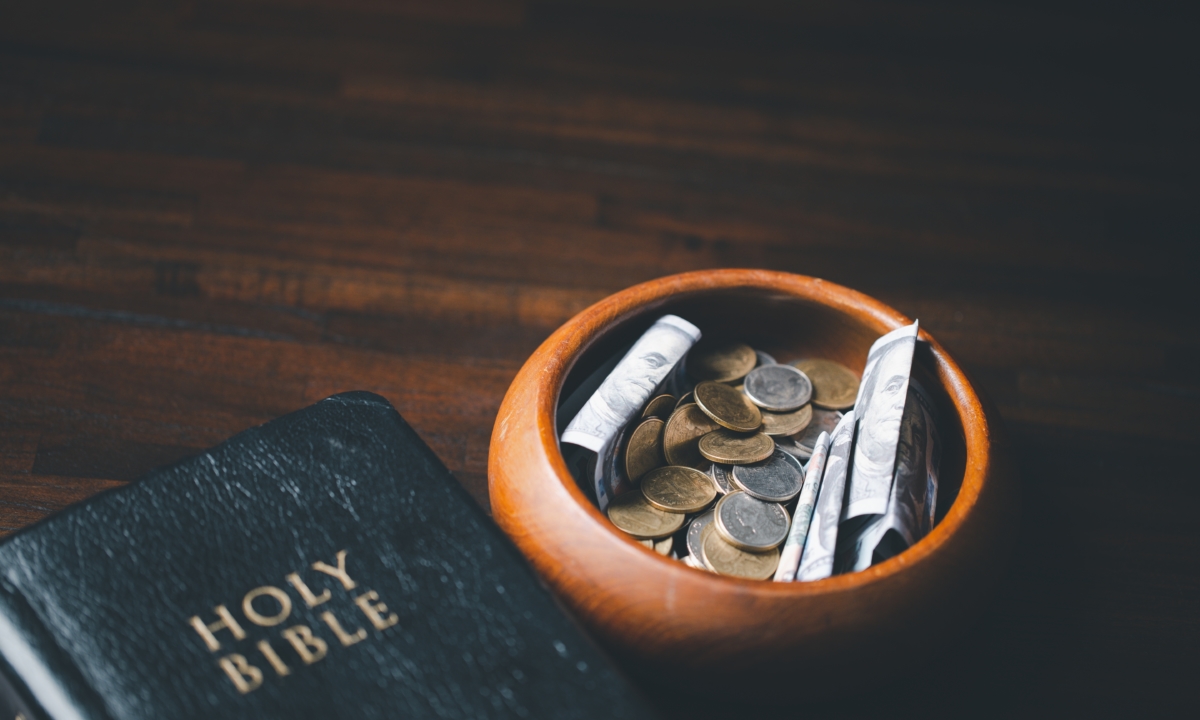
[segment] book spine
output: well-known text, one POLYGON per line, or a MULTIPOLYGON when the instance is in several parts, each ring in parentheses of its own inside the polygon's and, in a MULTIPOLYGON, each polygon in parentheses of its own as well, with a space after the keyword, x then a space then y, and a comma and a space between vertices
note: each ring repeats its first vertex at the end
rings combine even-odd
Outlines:
POLYGON ((0 578, 0 720, 111 720, 102 702, 84 681, 83 676, 58 645, 25 598, 0 578))

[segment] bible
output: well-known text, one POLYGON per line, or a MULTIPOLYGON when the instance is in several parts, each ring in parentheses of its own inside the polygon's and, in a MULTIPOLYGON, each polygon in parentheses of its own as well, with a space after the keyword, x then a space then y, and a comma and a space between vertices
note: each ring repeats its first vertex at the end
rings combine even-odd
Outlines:
POLYGON ((386 400, 368 392, 343 393, 238 435, 208 451, 82 502, 0 541, 0 707, 4 720, 109 720, 179 718, 648 718, 654 716, 636 689, 558 606, 516 550, 386 400))

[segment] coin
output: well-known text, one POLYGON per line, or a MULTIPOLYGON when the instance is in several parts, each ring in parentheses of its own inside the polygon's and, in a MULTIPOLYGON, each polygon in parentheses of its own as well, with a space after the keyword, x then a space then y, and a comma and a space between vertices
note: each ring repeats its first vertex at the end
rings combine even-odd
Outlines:
POLYGON ((723 495, 737 490, 736 486, 734 486, 729 474, 729 466, 719 463, 712 463, 708 469, 708 476, 714 480, 718 493, 723 495))
POLYGON ((842 418, 841 409, 853 407, 860 383, 856 374, 833 360, 809 359, 779 365, 773 356, 742 343, 706 341, 696 344, 659 384, 659 393, 646 402, 636 419, 621 425, 584 475, 604 478, 610 490, 607 514, 612 523, 647 548, 697 569, 737 577, 769 580, 776 572, 792 519, 785 503, 794 504, 807 486, 802 462, 811 456, 820 432, 831 432, 842 418), (638 483, 638 491, 621 492, 632 483, 638 483))
POLYGON ((786 538, 790 524, 790 518, 782 505, 757 499, 744 492, 736 492, 723 497, 715 506, 713 526, 723 539, 736 547, 753 552, 762 552, 779 546, 786 538))
POLYGON ((786 452, 776 449, 770 458, 756 464, 733 466, 730 475, 737 488, 758 499, 769 502, 786 503, 798 495, 803 488, 805 480, 803 471, 799 461, 786 452))
POLYGON ((700 439, 698 447, 700 455, 716 463, 735 464, 746 464, 764 460, 770 456, 774 449, 774 441, 768 436, 760 432, 749 434, 734 433, 722 427, 707 434, 700 439))
POLYGON ((821 409, 844 410, 854 406, 859 388, 859 379, 854 372, 842 364, 827 359, 806 359, 789 363, 809 376, 813 387, 812 403, 821 409))
POLYGON ((720 427, 693 402, 675 409, 664 428, 663 439, 664 456, 668 464, 694 467, 704 461, 697 447, 701 438, 720 427))
POLYGON ((698 380, 708 380, 720 382, 730 382, 741 378, 754 368, 757 362, 755 351, 749 346, 743 343, 706 344, 702 340, 687 354, 687 368, 690 375, 698 380))
POLYGON ((811 457, 815 443, 821 432, 832 433, 843 416, 842 412, 829 410, 813 409, 813 419, 807 427, 799 433, 791 436, 774 438, 777 446, 781 449, 799 459, 806 460, 811 457))
POLYGON ((698 559, 702 557, 702 531, 711 524, 713 520, 713 511, 709 510, 693 518, 687 528, 685 541, 688 550, 690 554, 698 559))
POLYGON ((713 571, 723 575, 748 579, 765 580, 773 576, 778 565, 780 554, 778 548, 759 553, 744 551, 727 542, 719 532, 712 532, 713 524, 704 538, 703 549, 703 559, 707 567, 713 571))
POLYGON ((638 539, 656 539, 668 536, 679 530, 683 525, 684 517, 678 514, 665 512, 650 505, 641 492, 633 491, 617 496, 610 502, 607 512, 609 519, 617 528, 638 539))
POLYGON ((674 535, 667 535, 666 538, 659 540, 638 540, 636 544, 645 546, 662 556, 671 557, 671 551, 674 546, 674 535))
POLYGON ((792 366, 775 364, 756 368, 747 375, 744 382, 744 394, 756 405, 764 409, 777 412, 785 412, 795 410, 808 403, 812 396, 812 384, 809 378, 800 370, 792 366))
POLYGON ((641 481, 641 491, 651 505, 661 510, 677 513, 690 513, 699 511, 711 504, 717 494, 712 481, 707 475, 693 468, 678 466, 667 466, 650 471, 641 481))
POLYGON ((762 411, 762 432, 770 436, 786 436, 793 435, 803 430, 811 422, 813 415, 812 403, 809 403, 794 411, 786 413, 778 413, 767 411, 762 411))
MULTIPOLYGON (((760 409, 747 400, 746 395, 727 385, 710 381, 705 381, 698 384, 694 391, 696 403, 707 415, 722 426, 738 432, 750 432, 758 429, 762 421, 760 409)), ((790 367, 788 366, 769 366, 773 367, 790 367)))
POLYGON ((716 572, 709 564, 705 558, 704 549, 704 544, 710 535, 714 534, 715 531, 711 523, 703 527, 700 533, 699 543, 700 549, 696 556, 699 562, 700 568, 712 572, 716 572))
POLYGON ((676 405, 676 400, 672 395, 664 394, 655 397, 648 403, 641 417, 646 418, 655 417, 663 419, 665 421, 670 415, 676 405))
POLYGON ((666 463, 662 448, 663 429, 666 423, 657 417, 652 417, 641 422, 630 435, 625 454, 624 463, 625 474, 632 483, 636 483, 646 473, 658 467, 664 466, 666 463))
POLYGON ((663 556, 670 556, 674 543, 674 536, 669 536, 660 540, 645 539, 637 542, 663 556))

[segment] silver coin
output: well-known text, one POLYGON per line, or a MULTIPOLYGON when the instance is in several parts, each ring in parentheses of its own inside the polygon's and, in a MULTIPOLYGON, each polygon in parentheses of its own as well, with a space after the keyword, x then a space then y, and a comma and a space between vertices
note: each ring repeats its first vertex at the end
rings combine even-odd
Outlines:
POLYGON ((734 466, 731 473, 733 481, 737 487, 753 497, 769 502, 786 503, 798 495, 804 486, 804 474, 800 462, 788 453, 776 449, 770 458, 764 461, 747 465, 734 466))
POLYGON ((730 466, 719 463, 713 463, 708 469, 708 474, 713 480, 720 494, 724 495, 737 490, 729 475, 729 470, 730 466))
POLYGON ((781 412, 797 410, 812 398, 812 384, 808 376, 794 366, 774 364, 757 367, 745 377, 743 390, 745 394, 753 403, 766 410, 781 412))
POLYGON ((778 363, 771 355, 759 350, 754 350, 757 358, 757 363, 756 367, 760 367, 766 365, 774 365, 778 363))
POLYGON ((763 552, 779 546, 786 538, 791 523, 788 514, 781 504, 756 499, 744 492, 734 492, 722 498, 714 509, 713 527, 726 541, 738 548, 753 552, 763 552))
POLYGON ((692 519, 688 527, 686 537, 686 545, 690 555, 700 560, 703 556, 701 541, 701 535, 705 527, 712 523, 714 516, 714 511, 710 509, 692 519))
POLYGON ((776 447, 783 450, 800 460, 807 460, 811 457, 815 443, 821 432, 832 433, 843 416, 843 412, 813 408, 813 420, 802 432, 786 437, 775 437, 776 447))

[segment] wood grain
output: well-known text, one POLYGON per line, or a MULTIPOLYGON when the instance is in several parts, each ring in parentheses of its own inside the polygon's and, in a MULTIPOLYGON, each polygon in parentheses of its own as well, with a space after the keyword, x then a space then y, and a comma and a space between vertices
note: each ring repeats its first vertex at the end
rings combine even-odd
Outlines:
MULTIPOLYGON (((485 508, 490 427, 508 384, 537 345, 579 310, 624 287, 672 273, 718 267, 760 267, 818 276, 862 291, 921 321, 995 403, 1013 439, 1025 498, 1013 569, 975 630, 929 665, 927 685, 887 687, 804 709, 811 717, 998 715, 1175 715, 1192 708, 1190 659, 1200 642, 1200 492, 1191 451, 1200 432, 1200 328, 1192 247, 1199 232, 1193 26, 1182 15, 1138 4, 780 3, 763 0, 337 2, 290 0, 0 3, 0 529, 15 531, 67 505, 338 390, 367 389, 388 396, 485 508)), ((732 714, 650 685, 664 712, 675 717, 732 714)))

